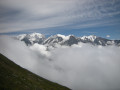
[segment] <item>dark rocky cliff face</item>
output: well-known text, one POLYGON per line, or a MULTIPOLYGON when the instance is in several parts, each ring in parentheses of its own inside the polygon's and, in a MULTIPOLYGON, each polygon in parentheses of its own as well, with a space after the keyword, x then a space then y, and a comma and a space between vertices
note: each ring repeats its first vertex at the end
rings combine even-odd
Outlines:
POLYGON ((75 36, 71 36, 70 35, 69 40, 65 41, 63 44, 63 45, 67 45, 70 46, 74 44, 78 44, 78 41, 76 37, 75 36))

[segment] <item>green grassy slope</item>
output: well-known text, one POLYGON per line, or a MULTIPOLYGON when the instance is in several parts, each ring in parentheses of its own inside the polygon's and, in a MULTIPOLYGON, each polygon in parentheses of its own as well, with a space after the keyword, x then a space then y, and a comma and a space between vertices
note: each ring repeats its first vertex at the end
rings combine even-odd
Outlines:
POLYGON ((0 90, 69 90, 68 88, 57 84, 58 83, 54 83, 47 80, 34 74, 29 71, 24 69, 17 65, 15 63, 11 61, 7 58, 1 54, 0 55, 0 90))

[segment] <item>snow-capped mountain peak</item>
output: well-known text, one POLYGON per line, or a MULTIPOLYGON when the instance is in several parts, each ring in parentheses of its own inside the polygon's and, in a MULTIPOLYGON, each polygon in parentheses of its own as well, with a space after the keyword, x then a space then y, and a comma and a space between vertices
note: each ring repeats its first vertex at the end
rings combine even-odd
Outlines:
POLYGON ((31 42, 36 41, 38 41, 40 39, 45 38, 45 36, 39 33, 31 33, 33 34, 28 34, 28 37, 31 42))
POLYGON ((53 44, 62 42, 65 38, 66 40, 66 36, 59 34, 55 35, 54 35, 47 38, 43 43, 44 44, 48 44, 53 45, 53 44))
POLYGON ((27 45, 30 44, 39 43, 39 44, 43 42, 45 38, 45 36, 40 33, 33 33, 29 34, 22 34, 17 36, 17 40, 18 39, 25 42, 27 45))
POLYGON ((76 37, 72 35, 64 36, 66 35, 56 34, 58 35, 51 36, 46 39, 43 44, 53 45, 51 46, 53 46, 57 44, 62 45, 69 45, 73 44, 76 38, 74 38, 76 37))
POLYGON ((30 35, 31 36, 29 37, 36 38, 34 37, 41 38, 45 36, 40 33, 33 33, 28 35, 30 35))

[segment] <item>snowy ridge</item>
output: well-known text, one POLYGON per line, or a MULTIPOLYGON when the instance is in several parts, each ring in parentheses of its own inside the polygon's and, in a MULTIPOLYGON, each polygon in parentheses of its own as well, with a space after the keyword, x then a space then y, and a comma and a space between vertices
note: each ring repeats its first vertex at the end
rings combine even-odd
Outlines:
POLYGON ((52 36, 51 36, 46 39, 43 43, 44 44, 48 44, 52 45, 57 44, 61 44, 66 41, 69 40, 70 36, 71 35, 67 36, 59 34, 56 35, 52 36))
POLYGON ((91 36, 84 36, 80 38, 83 40, 90 40, 90 41, 94 42, 94 40, 98 37, 94 35, 89 35, 91 36))
POLYGON ((73 35, 69 35, 67 36, 59 34, 51 36, 47 38, 44 38, 46 37, 42 34, 38 33, 32 33, 30 34, 22 34, 17 36, 18 40, 24 41, 27 45, 32 45, 36 43, 48 46, 52 46, 55 47, 56 45, 60 45, 69 46, 80 43, 88 43, 94 45, 99 45, 103 46, 112 45, 120 46, 120 40, 110 40, 100 37, 98 37, 94 35, 85 36, 81 37, 76 37, 73 35))

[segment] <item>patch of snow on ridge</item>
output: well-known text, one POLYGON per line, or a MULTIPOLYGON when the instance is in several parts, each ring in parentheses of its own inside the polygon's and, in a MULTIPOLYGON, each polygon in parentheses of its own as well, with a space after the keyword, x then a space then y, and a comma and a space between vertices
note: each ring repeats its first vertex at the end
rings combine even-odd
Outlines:
POLYGON ((84 36, 80 38, 83 40, 87 40, 87 39, 93 42, 94 42, 94 41, 97 37, 95 35, 91 35, 89 36, 84 36))
POLYGON ((107 41, 107 44, 113 45, 115 42, 113 41, 107 41))
POLYGON ((20 34, 22 35, 19 35, 18 34, 17 39, 21 40, 27 35, 25 34, 20 34))
POLYGON ((33 33, 29 35, 32 37, 36 37, 41 38, 45 36, 40 33, 33 33))
POLYGON ((69 40, 70 36, 71 35, 67 36, 59 34, 57 34, 58 37, 62 37, 64 41, 69 40))

